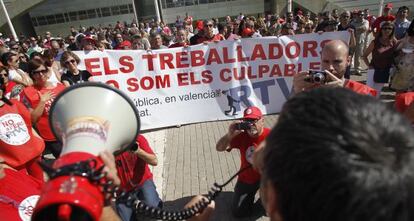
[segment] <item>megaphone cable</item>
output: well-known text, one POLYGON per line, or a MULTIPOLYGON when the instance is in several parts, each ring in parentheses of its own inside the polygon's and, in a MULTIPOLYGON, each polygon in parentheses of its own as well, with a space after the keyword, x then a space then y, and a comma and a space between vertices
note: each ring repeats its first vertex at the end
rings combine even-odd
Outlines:
POLYGON ((167 211, 159 208, 153 207, 147 205, 143 202, 139 200, 132 199, 126 192, 121 192, 116 198, 118 202, 126 203, 124 204, 135 209, 137 214, 140 214, 153 219, 158 219, 170 221, 181 220, 185 220, 190 218, 201 212, 217 197, 224 187, 230 183, 233 179, 246 170, 253 166, 250 165, 243 168, 235 174, 224 183, 220 185, 220 184, 215 183, 206 196, 194 205, 188 208, 178 211, 167 211))

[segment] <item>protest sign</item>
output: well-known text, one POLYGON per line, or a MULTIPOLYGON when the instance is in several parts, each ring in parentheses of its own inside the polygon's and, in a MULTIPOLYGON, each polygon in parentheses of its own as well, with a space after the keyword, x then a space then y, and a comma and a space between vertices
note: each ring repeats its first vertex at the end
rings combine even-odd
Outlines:
POLYGON ((125 92, 131 98, 138 109, 142 124, 142 129, 150 129, 182 124, 219 120, 226 120, 242 117, 244 109, 249 106, 258 106, 264 114, 278 113, 292 90, 292 77, 295 73, 309 69, 320 70, 320 56, 321 48, 328 40, 339 39, 348 42, 349 32, 331 32, 320 34, 309 34, 290 36, 254 38, 197 45, 186 48, 177 48, 149 51, 130 50, 124 51, 116 50, 77 52, 81 60, 80 68, 88 70, 93 76, 94 81, 100 81, 118 88, 125 92))

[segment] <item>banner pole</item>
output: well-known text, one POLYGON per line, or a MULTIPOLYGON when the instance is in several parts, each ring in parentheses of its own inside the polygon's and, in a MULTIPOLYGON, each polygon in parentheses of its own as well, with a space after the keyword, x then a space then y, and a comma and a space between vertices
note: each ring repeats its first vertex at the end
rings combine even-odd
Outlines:
POLYGON ((6 18, 11 32, 15 41, 18 41, 18 38, 12 23, 6 8, 4 4, 3 0, 0 0, 0 2, 2 6, 2 8, 4 12, 4 14, 6 18))

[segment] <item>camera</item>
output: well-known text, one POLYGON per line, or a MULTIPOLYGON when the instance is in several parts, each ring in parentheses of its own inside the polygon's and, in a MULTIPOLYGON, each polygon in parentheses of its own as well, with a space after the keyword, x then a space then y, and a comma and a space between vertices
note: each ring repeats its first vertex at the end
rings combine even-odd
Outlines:
POLYGON ((327 80, 327 73, 324 71, 319 71, 309 70, 309 77, 304 80, 311 83, 325 84, 327 80))
POLYGON ((248 122, 243 122, 236 124, 236 129, 239 130, 249 130, 251 128, 251 124, 248 122))

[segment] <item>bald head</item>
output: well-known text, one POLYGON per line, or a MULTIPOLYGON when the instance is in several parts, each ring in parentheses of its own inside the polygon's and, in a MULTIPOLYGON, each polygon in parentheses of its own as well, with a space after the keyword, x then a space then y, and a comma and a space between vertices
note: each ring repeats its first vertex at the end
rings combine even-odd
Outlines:
POLYGON ((345 54, 347 57, 349 53, 349 48, 347 44, 344 41, 340 40, 332 40, 327 43, 326 43, 322 49, 322 54, 323 52, 323 51, 328 50, 332 51, 336 53, 345 54))
POLYGON ((327 70, 334 74, 336 77, 341 78, 343 77, 346 71, 347 66, 350 64, 349 49, 349 48, 346 43, 340 40, 332 40, 327 43, 326 43, 322 49, 321 61, 321 65, 323 70, 327 70))

